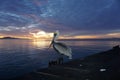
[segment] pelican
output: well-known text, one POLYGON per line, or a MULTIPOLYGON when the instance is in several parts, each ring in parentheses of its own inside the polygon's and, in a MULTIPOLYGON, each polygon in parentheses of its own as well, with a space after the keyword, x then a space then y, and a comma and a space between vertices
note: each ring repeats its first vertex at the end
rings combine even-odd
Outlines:
POLYGON ((55 51, 58 51, 56 52, 62 55, 68 56, 69 59, 72 59, 72 53, 71 48, 66 45, 66 44, 56 41, 59 35, 59 31, 57 30, 58 31, 54 32, 53 38, 51 43, 48 49, 52 46, 55 51))

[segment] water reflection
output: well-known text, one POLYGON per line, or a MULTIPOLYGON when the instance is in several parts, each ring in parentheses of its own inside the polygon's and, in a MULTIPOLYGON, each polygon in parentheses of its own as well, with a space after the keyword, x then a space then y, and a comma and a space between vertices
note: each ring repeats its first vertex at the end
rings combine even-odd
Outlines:
POLYGON ((32 43, 35 48, 39 49, 43 49, 48 47, 48 44, 50 44, 50 42, 45 40, 33 40, 32 43))
MULTIPOLYGON (((48 50, 47 49, 50 43, 50 41, 38 40, 0 40, 0 78, 11 77, 11 75, 14 76, 21 74, 23 74, 34 69, 38 69, 47 65, 47 61, 52 60, 50 59, 54 59, 60 56, 51 48, 52 49, 48 50)), ((98 52, 107 50, 112 48, 113 46, 118 45, 120 44, 120 41, 61 41, 59 42, 63 42, 70 46, 72 49, 73 55, 73 59, 74 59, 87 56, 98 52)), ((2 79, 0 79, 0 80, 4 80, 2 79)))
MULTIPOLYGON (((71 46, 74 46, 72 45, 77 46, 83 46, 81 47, 86 46, 86 47, 89 46, 87 47, 100 46, 105 46, 112 47, 116 45, 119 45, 120 43, 119 41, 66 41, 65 43, 71 46)), ((63 40, 63 42, 64 42, 64 41, 63 40)))

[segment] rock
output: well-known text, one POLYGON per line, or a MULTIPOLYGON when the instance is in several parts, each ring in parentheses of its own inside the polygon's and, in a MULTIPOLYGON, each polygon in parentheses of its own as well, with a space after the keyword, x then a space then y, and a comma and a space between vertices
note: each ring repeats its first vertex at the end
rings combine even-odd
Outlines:
POLYGON ((102 72, 106 71, 106 69, 100 69, 101 73, 102 72))
POLYGON ((78 66, 82 67, 84 65, 81 64, 78 66))
POLYGON ((115 50, 120 49, 119 45, 115 46, 112 48, 115 50))

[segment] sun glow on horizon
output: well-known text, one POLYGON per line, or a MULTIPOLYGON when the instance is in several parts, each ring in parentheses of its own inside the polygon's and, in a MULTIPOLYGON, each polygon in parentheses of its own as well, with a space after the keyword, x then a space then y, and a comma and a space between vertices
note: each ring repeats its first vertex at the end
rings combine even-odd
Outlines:
POLYGON ((60 39, 89 39, 100 38, 98 36, 90 35, 79 35, 75 36, 70 36, 64 37, 66 36, 61 36, 60 39))
MULTIPOLYGON (((29 32, 26 34, 19 35, 15 34, 0 34, 0 38, 9 37, 17 38, 24 39, 31 39, 46 40, 52 40, 53 36, 53 32, 48 32, 38 29, 40 30, 33 30, 29 32)), ((95 39, 110 38, 120 38, 120 33, 118 32, 119 33, 114 33, 100 34, 95 34, 89 35, 91 34, 87 35, 88 34, 84 35, 68 35, 66 34, 60 35, 58 39, 95 39)))
POLYGON ((48 33, 44 31, 40 31, 36 32, 30 32, 31 35, 32 33, 33 38, 36 39, 42 39, 42 40, 46 39, 50 39, 53 35, 53 33, 48 33))

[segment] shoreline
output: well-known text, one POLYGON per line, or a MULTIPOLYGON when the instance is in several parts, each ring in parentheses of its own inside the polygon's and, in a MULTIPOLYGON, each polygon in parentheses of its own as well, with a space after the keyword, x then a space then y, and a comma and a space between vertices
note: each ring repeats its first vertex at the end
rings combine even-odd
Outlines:
POLYGON ((30 73, 26 74, 22 76, 11 79, 8 80, 37 80, 41 79, 46 80, 69 80, 67 79, 72 80, 120 80, 120 47, 118 46, 116 46, 111 49, 107 51, 105 51, 95 54, 88 56, 83 59, 77 59, 61 64, 54 65, 50 66, 47 68, 42 69, 34 71, 30 73))

